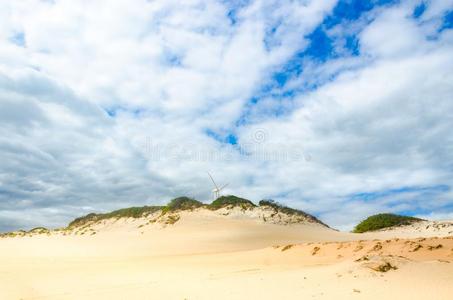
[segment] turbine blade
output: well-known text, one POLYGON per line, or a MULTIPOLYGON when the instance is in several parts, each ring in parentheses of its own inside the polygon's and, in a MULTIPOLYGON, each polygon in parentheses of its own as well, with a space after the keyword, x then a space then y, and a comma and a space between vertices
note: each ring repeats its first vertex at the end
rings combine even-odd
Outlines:
POLYGON ((229 185, 229 183, 228 183, 224 185, 218 190, 221 190, 225 188, 225 187, 229 185))
POLYGON ((213 178, 209 172, 207 172, 211 180, 216 188, 219 189, 213 178))

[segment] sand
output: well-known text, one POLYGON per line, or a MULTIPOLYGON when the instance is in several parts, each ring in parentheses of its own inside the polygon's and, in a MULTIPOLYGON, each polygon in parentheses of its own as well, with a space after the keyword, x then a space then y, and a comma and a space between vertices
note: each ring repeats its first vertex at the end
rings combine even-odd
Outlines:
POLYGON ((82 231, 68 233, 58 232, 21 237, 0 239, 0 299, 229 299, 380 299, 384 297, 402 299, 453 299, 453 238, 443 231, 437 237, 431 231, 405 228, 365 234, 355 234, 340 232, 315 224, 282 225, 265 223, 246 216, 225 216, 202 211, 181 213, 177 222, 171 225, 149 224, 147 219, 130 219, 110 220, 86 228, 82 231))

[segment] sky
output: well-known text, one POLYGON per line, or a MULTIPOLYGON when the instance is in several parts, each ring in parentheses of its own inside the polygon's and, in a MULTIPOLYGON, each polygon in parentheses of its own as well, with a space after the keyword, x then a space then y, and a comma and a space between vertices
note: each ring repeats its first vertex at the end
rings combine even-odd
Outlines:
POLYGON ((453 218, 453 0, 400 1, 382 0, 264 0, 201 1, 143 0, 7 0, 0 2, 0 231, 64 226, 74 217, 132 206, 161 205, 178 196, 186 195, 207 203, 213 199, 209 171, 219 184, 230 183, 224 192, 253 200, 270 199, 315 215, 333 227, 348 230, 365 217, 375 213, 388 212, 438 219, 453 218))

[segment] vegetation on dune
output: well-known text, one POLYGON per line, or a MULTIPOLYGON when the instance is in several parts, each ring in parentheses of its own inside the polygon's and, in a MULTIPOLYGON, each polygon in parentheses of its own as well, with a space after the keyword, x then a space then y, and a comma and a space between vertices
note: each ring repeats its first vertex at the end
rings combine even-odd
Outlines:
MULTIPOLYGON (((187 197, 179 197, 172 200, 165 206, 152 206, 134 207, 116 210, 108 213, 91 213, 85 216, 74 219, 67 227, 69 229, 86 225, 90 223, 97 222, 105 219, 116 218, 137 218, 144 217, 155 212, 160 211, 164 214, 184 210, 192 210, 197 208, 204 207, 213 210, 217 210, 224 207, 239 207, 243 209, 250 209, 257 206, 252 201, 232 195, 222 196, 212 202, 211 204, 207 205, 195 199, 187 197)), ((272 200, 263 200, 259 202, 259 206, 269 206, 280 212, 290 215, 295 215, 303 217, 310 221, 324 224, 316 218, 302 211, 290 208, 277 203, 272 200)))
POLYGON ((70 227, 74 227, 81 226, 91 221, 95 221, 101 219, 101 215, 103 214, 90 213, 90 214, 74 219, 73 221, 69 223, 68 228, 70 227))
POLYGON ((48 229, 44 227, 38 227, 34 228, 27 232, 30 233, 46 233, 50 232, 49 229, 48 229))
POLYGON ((370 231, 373 231, 385 228, 396 226, 409 225, 415 222, 423 221, 423 219, 412 217, 393 214, 387 213, 383 213, 381 214, 377 214, 369 217, 361 222, 354 228, 353 232, 358 233, 362 233, 370 231))
POLYGON ((145 206, 141 207, 133 207, 116 210, 106 214, 104 215, 108 218, 112 218, 115 217, 119 218, 122 217, 139 218, 150 214, 162 209, 162 206, 145 206))
POLYGON ((267 199, 259 201, 259 206, 267 206, 273 208, 275 211, 285 213, 283 214, 291 215, 300 216, 313 222, 318 223, 319 223, 328 227, 330 227, 329 226, 318 219, 316 217, 305 212, 300 210, 291 208, 283 205, 273 200, 269 199, 267 199))
POLYGON ((108 213, 100 213, 102 214, 91 213, 85 216, 74 219, 71 223, 69 223, 68 227, 76 227, 81 226, 89 222, 93 221, 97 221, 112 218, 138 218, 143 217, 162 209, 162 206, 145 206, 141 207, 133 207, 116 210, 108 213))
POLYGON ((204 206, 204 204, 197 200, 187 197, 179 197, 170 201, 162 210, 163 214, 171 211, 182 210, 190 210, 204 206))
POLYGON ((273 200, 266 200, 268 199, 259 201, 259 206, 267 206, 271 207, 280 212, 282 212, 289 215, 301 215, 309 217, 312 216, 302 211, 296 209, 290 208, 279 203, 273 200))
POLYGON ((0 233, 0 238, 8 237, 25 236, 26 233, 27 235, 27 231, 23 230, 19 230, 11 232, 0 233))
POLYGON ((240 206, 240 207, 245 209, 255 207, 257 206, 254 203, 249 200, 231 195, 227 196, 222 196, 213 201, 209 206, 208 204, 208 208, 215 210, 228 206, 240 206))
POLYGON ((197 200, 186 197, 179 197, 170 201, 169 205, 163 206, 153 206, 133 207, 121 209, 106 213, 91 213, 85 216, 80 217, 75 219, 69 223, 68 228, 79 227, 91 222, 95 222, 107 219, 114 218, 118 219, 121 218, 139 218, 144 217, 160 210, 164 213, 172 211, 181 210, 192 209, 203 206, 203 204, 197 200))
POLYGON ((30 236, 33 234, 46 234, 50 233, 50 230, 44 227, 37 227, 28 231, 22 230, 13 231, 13 232, 0 233, 0 237, 5 237, 28 236, 26 235, 30 236))
POLYGON ((172 225, 176 223, 180 218, 180 216, 176 214, 177 215, 169 215, 165 222, 165 224, 170 225, 172 225))

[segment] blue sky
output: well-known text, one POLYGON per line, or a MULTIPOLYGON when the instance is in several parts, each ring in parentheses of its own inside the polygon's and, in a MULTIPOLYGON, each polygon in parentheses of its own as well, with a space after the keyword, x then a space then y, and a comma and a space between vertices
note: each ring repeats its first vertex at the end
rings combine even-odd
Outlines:
POLYGON ((130 206, 160 204, 184 194, 209 202, 211 186, 206 172, 211 172, 220 182, 231 182, 226 192, 255 200, 270 198, 314 214, 333 226, 347 230, 367 215, 380 212, 393 212, 435 218, 453 218, 453 140, 451 135, 453 103, 453 0, 411 1, 200 1, 133 1, 99 1, 88 5, 78 1, 37 1, 3 1, 0 7, 0 231, 39 226, 62 226, 75 216, 130 206))

